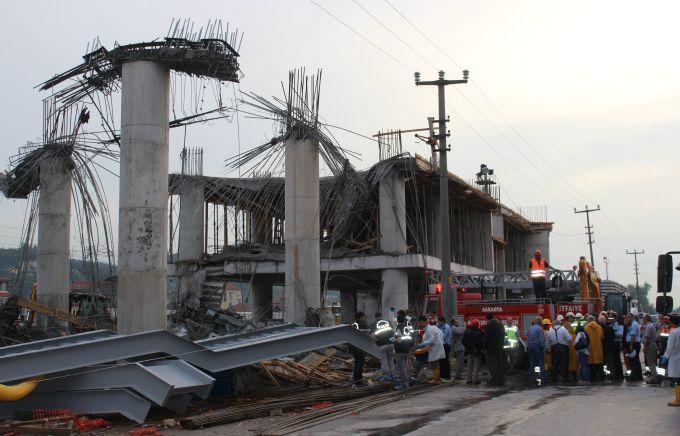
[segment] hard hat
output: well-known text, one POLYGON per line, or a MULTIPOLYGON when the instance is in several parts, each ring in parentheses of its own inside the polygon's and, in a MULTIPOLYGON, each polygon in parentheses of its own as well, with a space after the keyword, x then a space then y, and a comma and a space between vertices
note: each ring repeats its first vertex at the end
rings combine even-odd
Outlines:
POLYGON ((571 312, 567 312, 566 315, 567 319, 569 317, 574 317, 574 313, 570 311, 571 312))
POLYGON ((557 321, 561 321, 564 320, 564 316, 560 314, 560 316, 559 314, 556 318, 557 321))
POLYGON ((537 249, 534 254, 536 255, 534 256, 540 256, 542 255, 542 251, 539 249, 537 249))
POLYGON ((479 327, 480 323, 479 320, 475 319, 473 319, 470 323, 471 327, 479 327))
POLYGON ((577 312, 575 316, 575 318, 583 318, 583 315, 579 312, 577 312))
POLYGON ((544 325, 551 325, 551 321, 550 320, 546 318, 547 319, 543 319, 541 324, 544 325))

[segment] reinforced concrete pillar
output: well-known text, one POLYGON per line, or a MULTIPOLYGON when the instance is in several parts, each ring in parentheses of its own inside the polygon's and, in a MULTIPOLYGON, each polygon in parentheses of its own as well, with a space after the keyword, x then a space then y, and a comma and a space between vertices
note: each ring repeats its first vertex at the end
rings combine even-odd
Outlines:
POLYGON ((346 324, 351 324, 355 321, 357 309, 357 292, 354 290, 341 290, 340 293, 341 317, 341 323, 346 324))
POLYGON ((194 261, 199 260, 203 257, 204 241, 204 191, 202 185, 192 185, 182 189, 180 193, 179 234, 179 261, 194 261))
POLYGON ((136 61, 123 64, 122 69, 121 137, 120 170, 118 289, 117 333, 125 334, 166 328, 167 316, 167 210, 168 188, 169 132, 169 70, 156 63, 148 61, 136 61))
MULTIPOLYGON (((39 216, 38 231, 37 263, 38 303, 65 312, 69 312, 70 225, 71 203, 71 173, 65 161, 58 157, 52 157, 43 161, 40 165, 39 216)), ((43 328, 54 324, 54 320, 46 317, 39 317, 38 324, 43 328)))
POLYGON ((250 242, 256 244, 269 244, 272 240, 272 225, 271 214, 261 210, 250 210, 250 242))
POLYGON ((285 308, 284 321, 289 322, 304 322, 307 308, 320 308, 320 264, 319 241, 319 157, 318 144, 310 139, 297 140, 292 138, 285 143, 285 308))
MULTIPOLYGON (((380 235, 380 246, 382 252, 394 254, 403 254, 407 253, 406 230, 405 185, 403 174, 393 173, 380 180, 379 191, 380 235)), ((381 310, 384 318, 388 319, 390 308, 397 310, 408 309, 408 276, 406 270, 394 269, 386 269, 381 272, 382 286, 381 310)))
POLYGON ((273 283, 271 279, 254 277, 251 288, 252 308, 253 322, 259 322, 264 323, 272 319, 272 297, 273 283))

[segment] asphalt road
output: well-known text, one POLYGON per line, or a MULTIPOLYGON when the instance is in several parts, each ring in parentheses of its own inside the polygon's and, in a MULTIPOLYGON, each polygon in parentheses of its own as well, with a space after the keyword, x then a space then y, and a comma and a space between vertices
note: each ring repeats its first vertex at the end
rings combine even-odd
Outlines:
MULTIPOLYGON (((674 389, 637 383, 607 384, 599 385, 553 386, 531 389, 513 389, 455 384, 408 399, 397 400, 390 404, 315 426, 293 434, 334 436, 339 435, 362 435, 383 436, 408 434, 413 435, 474 435, 487 436, 496 435, 579 436, 640 435, 680 435, 680 407, 668 407, 667 402, 673 399, 674 389)), ((269 417, 197 430, 168 429, 163 434, 222 435, 255 435, 255 431, 286 418, 269 417)))

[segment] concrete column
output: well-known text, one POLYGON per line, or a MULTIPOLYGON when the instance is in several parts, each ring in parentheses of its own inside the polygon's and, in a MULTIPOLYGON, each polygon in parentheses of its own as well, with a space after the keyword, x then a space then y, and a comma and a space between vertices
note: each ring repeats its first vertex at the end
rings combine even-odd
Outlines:
POLYGON ((482 262, 482 268, 489 271, 494 271, 494 245, 492 236, 493 236, 493 212, 480 212, 481 226, 481 237, 482 243, 480 246, 482 262))
POLYGON ((362 311, 366 316, 367 321, 370 322, 374 319, 374 315, 379 309, 378 301, 380 297, 379 294, 371 292, 357 292, 357 311, 362 311))
POLYGON ((123 334, 166 328, 167 314, 167 222, 169 135, 169 70, 156 63, 147 61, 136 61, 123 64, 122 71, 121 137, 120 173, 118 291, 117 332, 123 334))
MULTIPOLYGON (((38 303, 42 304, 51 308, 69 312, 70 225, 71 205, 71 172, 62 159, 55 157, 43 161, 40 166, 39 217, 38 234, 37 263, 38 303)), ((43 328, 54 323, 52 319, 45 317, 40 317, 38 323, 43 328)))
POLYGON ((204 241, 204 193, 202 185, 194 185, 184 188, 180 194, 179 231, 179 261, 194 261, 199 260, 203 257, 204 241))
POLYGON ((301 140, 290 139, 285 143, 285 313, 284 318, 286 322, 302 322, 305 318, 306 308, 320 308, 320 264, 319 241, 319 157, 318 144, 309 139, 301 140))
POLYGON ((405 310, 409 308, 408 291, 408 275, 406 271, 401 269, 387 269, 382 271, 382 289, 381 310, 386 320, 389 315, 390 307, 396 311, 403 309, 405 310))
POLYGON ((341 323, 346 324, 351 324, 355 321, 357 308, 357 292, 354 290, 341 290, 340 293, 341 315, 341 323))
POLYGON ((525 244, 524 256, 527 260, 533 257, 535 250, 539 249, 542 251, 543 257, 547 262, 550 262, 549 243, 550 229, 543 229, 526 235, 525 244))
POLYGON ((251 288, 253 322, 259 322, 264 323, 272 319, 272 293, 273 283, 271 279, 259 278, 256 276, 253 280, 251 288))
POLYGON ((256 244, 270 244, 272 240, 272 225, 271 214, 261 210, 251 211, 250 212, 250 242, 256 244))
MULTIPOLYGON (((381 252, 397 254, 403 254, 407 252, 406 233, 405 186, 403 174, 393 173, 381 179, 379 189, 380 237, 381 252)), ((386 320, 389 315, 390 308, 397 310, 408 308, 408 276, 406 271, 397 269, 386 269, 381 272, 382 286, 381 311, 386 320)))
POLYGON ((405 184, 403 175, 393 173, 385 177, 380 181, 379 188, 380 244, 381 251, 387 253, 402 254, 407 252, 406 233, 405 188, 405 184))

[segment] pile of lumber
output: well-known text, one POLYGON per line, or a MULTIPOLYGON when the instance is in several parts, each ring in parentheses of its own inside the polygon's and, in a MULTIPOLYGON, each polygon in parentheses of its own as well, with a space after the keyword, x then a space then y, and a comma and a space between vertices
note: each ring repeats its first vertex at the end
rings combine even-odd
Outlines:
MULTIPOLYGON (((292 360, 284 359, 278 359, 263 361, 260 366, 269 378, 276 378, 295 383, 300 383, 308 385, 323 385, 347 383, 350 379, 350 374, 345 371, 330 369, 325 365, 332 357, 333 349, 328 349, 326 353, 322 354, 316 353, 310 353, 306 358, 296 362, 292 360)), ((272 380, 277 384, 277 380, 272 380)))

